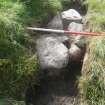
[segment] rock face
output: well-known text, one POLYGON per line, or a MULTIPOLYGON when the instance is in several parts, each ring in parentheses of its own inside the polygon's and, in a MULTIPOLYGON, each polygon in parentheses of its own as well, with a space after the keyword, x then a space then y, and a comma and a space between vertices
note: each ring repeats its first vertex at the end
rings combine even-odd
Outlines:
MULTIPOLYGON (((77 11, 73 9, 69 9, 69 10, 62 12, 62 16, 63 20, 64 29, 68 30, 72 32, 72 31, 75 32, 82 32, 83 30, 82 17, 77 11)), ((73 36, 71 37, 75 40, 72 41, 70 49, 69 48, 70 62, 74 61, 72 62, 81 62, 83 59, 86 45, 85 38, 83 36, 79 35, 80 36, 73 36)))
POLYGON ((41 68, 41 69, 45 70, 46 69, 61 69, 67 66, 69 59, 68 49, 67 49, 65 45, 60 42, 60 41, 55 38, 51 36, 41 36, 37 41, 36 46, 38 54, 40 64, 41 68))

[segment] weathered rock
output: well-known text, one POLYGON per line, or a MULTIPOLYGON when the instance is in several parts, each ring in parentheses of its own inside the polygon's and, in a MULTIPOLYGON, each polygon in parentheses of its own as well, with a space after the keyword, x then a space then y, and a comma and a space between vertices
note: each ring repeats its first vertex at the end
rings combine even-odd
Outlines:
MULTIPOLYGON (((79 47, 82 51, 83 53, 85 51, 86 47, 86 40, 84 36, 79 35, 77 36, 73 36, 73 40, 74 38, 73 43, 79 47)), ((69 24, 68 29, 69 31, 74 32, 83 32, 83 24, 73 22, 69 24)))
POLYGON ((87 42, 84 36, 77 36, 76 38, 75 36, 74 42, 77 46, 83 50, 87 49, 86 48, 86 44, 87 42))
POLYGON ((70 61, 74 61, 79 62, 83 59, 83 53, 82 49, 81 49, 76 45, 73 43, 72 45, 71 43, 71 48, 69 50, 70 57, 70 61))
POLYGON ((40 64, 41 68, 44 69, 52 69, 50 70, 55 69, 61 69, 67 66, 69 58, 68 50, 64 44, 63 44, 58 40, 55 38, 51 36, 42 36, 37 40, 36 47, 37 51, 40 64))
POLYGON ((79 60, 79 62, 83 61, 84 56, 86 49, 86 39, 82 36, 79 36, 75 37, 75 38, 72 44, 71 43, 71 48, 69 50, 70 57, 70 61, 74 61, 78 62, 79 60))
MULTIPOLYGON (((62 18, 60 13, 59 13, 48 23, 47 28, 52 29, 64 30, 63 29, 62 18)), ((69 49, 70 46, 70 42, 69 44, 70 40, 69 36, 67 36, 63 34, 49 34, 49 36, 52 36, 56 38, 61 42, 65 44, 69 49)))
POLYGON ((63 29, 62 18, 60 13, 59 13, 48 23, 47 28, 56 29, 61 29, 62 30, 63 29))
POLYGON ((74 22, 81 23, 82 21, 82 16, 74 9, 70 9, 66 11, 63 11, 61 14, 63 21, 63 25, 64 29, 68 29, 68 25, 72 22, 74 22))
POLYGON ((62 17, 63 19, 72 20, 81 21, 82 20, 82 16, 74 9, 70 9, 62 12, 62 17))
POLYGON ((48 36, 54 37, 62 43, 66 41, 69 41, 69 37, 65 35, 61 34, 62 35, 54 34, 47 34, 43 36, 46 37, 50 37, 48 36))
MULTIPOLYGON (((46 37, 54 37, 55 38, 62 43, 68 48, 70 48, 70 44, 71 42, 69 36, 61 34, 62 35, 58 34, 60 35, 56 34, 50 33, 52 34, 47 34, 43 36, 46 37)), ((43 35, 39 36, 42 37, 42 36, 43 35)))
POLYGON ((74 22, 72 22, 68 25, 68 29, 69 31, 82 32, 83 30, 83 24, 78 23, 74 22))

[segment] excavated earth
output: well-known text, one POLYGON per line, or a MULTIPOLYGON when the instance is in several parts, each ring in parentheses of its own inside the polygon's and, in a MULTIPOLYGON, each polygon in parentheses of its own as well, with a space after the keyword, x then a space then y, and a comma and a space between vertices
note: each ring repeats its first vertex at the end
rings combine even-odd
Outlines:
POLYGON ((60 76, 60 77, 53 78, 51 77, 47 77, 47 76, 43 78, 40 82, 40 86, 36 87, 35 92, 35 93, 31 91, 30 94, 28 92, 29 97, 28 97, 32 103, 32 105, 80 105, 80 97, 78 91, 77 85, 78 85, 77 77, 81 75, 80 73, 82 65, 82 63, 79 63, 73 62, 73 64, 69 64, 68 68, 66 68, 65 72, 63 72, 60 76))

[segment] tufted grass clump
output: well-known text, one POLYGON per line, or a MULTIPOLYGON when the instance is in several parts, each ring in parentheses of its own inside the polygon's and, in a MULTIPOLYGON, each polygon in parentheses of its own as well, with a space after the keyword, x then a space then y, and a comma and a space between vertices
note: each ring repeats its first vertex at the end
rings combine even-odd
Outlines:
POLYGON ((105 8, 104 9, 105 5, 105 0, 86 0, 86 2, 88 5, 88 12, 87 17, 91 26, 91 29, 94 31, 104 31, 105 25, 105 17, 104 19, 105 16, 105 12, 104 14, 105 8))

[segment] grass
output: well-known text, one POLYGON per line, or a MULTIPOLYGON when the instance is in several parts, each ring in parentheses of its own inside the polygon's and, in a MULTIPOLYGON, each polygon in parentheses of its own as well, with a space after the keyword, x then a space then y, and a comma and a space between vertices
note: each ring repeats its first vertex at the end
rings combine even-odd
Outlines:
POLYGON ((45 1, 41 0, 31 0, 25 4, 27 5, 29 11, 29 15, 33 17, 34 17, 36 22, 42 22, 47 20, 50 16, 51 14, 51 16, 55 14, 60 10, 62 9, 62 5, 60 0, 43 0, 45 1))
MULTIPOLYGON (((62 10, 63 6, 63 5, 61 4, 65 2, 67 5, 69 0, 35 0, 0 0, 0 96, 10 98, 12 97, 13 98, 16 100, 23 100, 25 96, 25 93, 28 87, 36 85, 38 80, 38 71, 39 67, 37 58, 35 54, 33 52, 29 53, 29 49, 26 48, 26 45, 30 43, 27 42, 29 41, 29 37, 25 30, 25 26, 26 27, 28 23, 30 23, 33 18, 34 18, 36 22, 40 22, 44 21, 48 19, 49 15, 54 14, 56 14, 56 12, 62 10)), ((18 105, 18 103, 16 103, 13 105, 18 105)), ((1 99, 0 102, 2 102, 1 99)), ((1 104, 3 104, 4 103, 0 103, 1 104)))
POLYGON ((0 96, 9 97, 11 97, 15 99, 20 100, 24 99, 26 90, 27 89, 29 85, 33 85, 36 84, 37 78, 38 65, 37 58, 33 53, 30 54, 28 50, 25 46, 26 42, 28 43, 29 42, 25 39, 28 39, 28 35, 25 31, 25 27, 28 22, 30 19, 30 18, 27 13, 25 5, 22 5, 24 4, 18 2, 14 2, 11 0, 1 0, 0 3, 0 96))
MULTIPOLYGON (((90 40, 87 52, 87 55, 88 59, 84 62, 82 71, 83 73, 81 77, 80 78, 79 86, 80 92, 84 101, 88 104, 86 105, 105 105, 105 37, 103 36, 104 37, 98 36, 100 37, 95 37, 90 40)), ((105 3, 105 1, 93 0, 87 0, 88 4, 89 7, 87 16, 89 20, 90 24, 93 31, 104 31, 105 27, 104 28, 105 21, 104 16, 105 18, 105 12, 104 14, 105 8, 104 9, 105 3)))
POLYGON ((89 48, 90 48, 88 56, 88 60, 84 63, 87 63, 83 66, 86 66, 83 68, 85 73, 82 77, 81 77, 79 86, 81 90, 81 92, 86 101, 90 104, 88 105, 104 105, 105 103, 105 69, 104 67, 105 63, 104 59, 105 61, 105 53, 104 55, 105 49, 105 37, 100 37, 102 38, 94 38, 91 40, 89 48))
POLYGON ((21 100, 22 99, 25 97, 25 93, 28 87, 32 85, 35 85, 37 82, 38 63, 37 62, 36 56, 31 54, 31 55, 29 54, 27 49, 17 44, 15 44, 5 40, 0 41, 0 96, 13 97, 13 98, 21 100))
POLYGON ((67 2, 65 0, 59 1, 61 0, 0 0, 0 96, 7 97, 11 97, 17 100, 21 100, 24 99, 25 93, 28 87, 28 86, 32 86, 36 84, 38 80, 38 71, 39 67, 38 62, 36 55, 27 48, 26 47, 27 45, 30 46, 29 43, 30 42, 29 39, 32 40, 32 39, 26 32, 25 27, 32 22, 33 18, 35 22, 41 22, 47 20, 50 14, 56 14, 56 12, 62 9, 62 3, 63 1, 67 2))
POLYGON ((17 101, 12 99, 8 99, 0 98, 0 105, 25 105, 25 102, 23 101, 17 101))
POLYGON ((104 0, 100 1, 102 0, 86 0, 86 2, 88 5, 88 11, 89 11, 87 15, 88 19, 93 31, 104 31, 105 21, 105 17, 104 19, 105 16, 105 12, 104 14, 105 8, 104 9, 105 5, 105 1, 104 0))

